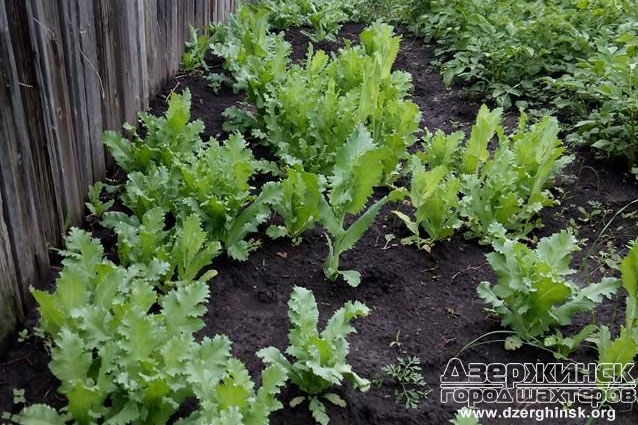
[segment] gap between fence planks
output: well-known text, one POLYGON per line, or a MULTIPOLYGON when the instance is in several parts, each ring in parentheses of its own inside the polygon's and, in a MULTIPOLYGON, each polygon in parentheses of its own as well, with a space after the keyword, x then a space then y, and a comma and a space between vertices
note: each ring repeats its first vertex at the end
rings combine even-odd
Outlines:
POLYGON ((226 20, 235 6, 235 0, 0 0, 0 353, 7 337, 22 321, 29 302, 28 287, 46 278, 49 272, 48 248, 61 245, 63 235, 70 224, 78 224, 82 218, 88 186, 103 177, 109 161, 100 142, 102 130, 120 128, 125 121, 135 122, 138 111, 148 108, 148 100, 177 72, 184 46, 189 36, 189 26, 202 27, 212 20, 226 20))

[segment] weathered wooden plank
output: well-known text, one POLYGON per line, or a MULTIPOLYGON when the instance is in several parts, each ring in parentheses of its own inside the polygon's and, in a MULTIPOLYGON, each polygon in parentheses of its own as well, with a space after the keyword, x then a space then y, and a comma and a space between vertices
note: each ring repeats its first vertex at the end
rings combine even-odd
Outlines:
POLYGON ((61 243, 61 234, 60 229, 64 221, 62 208, 56 197, 55 182, 44 125, 44 112, 38 79, 36 73, 36 60, 29 27, 29 15, 27 11, 27 3, 20 0, 10 0, 5 3, 9 25, 9 31, 12 45, 21 47, 13 50, 23 106, 25 112, 23 116, 29 139, 34 170, 34 184, 32 190, 34 195, 37 218, 31 220, 37 220, 45 236, 45 240, 55 247, 61 243))
POLYGON ((116 53, 117 48, 114 30, 115 23, 113 9, 113 3, 109 0, 93 0, 95 21, 96 35, 97 68, 101 79, 101 84, 103 128, 105 129, 116 130, 120 128, 124 117, 120 96, 118 89, 118 81, 120 77, 116 71, 119 65, 116 53))
POLYGON ((14 75, 10 61, 12 55, 9 29, 4 4, 4 0, 0 0, 0 54, 3 59, 0 63, 0 137, 3 142, 0 145, 0 349, 4 348, 2 342, 15 328, 22 313, 22 307, 20 299, 16 297, 17 282, 16 269, 13 258, 12 245, 12 239, 4 218, 8 205, 3 200, 5 192, 12 189, 14 182, 9 170, 5 170, 5 166, 12 167, 11 163, 15 158, 11 156, 6 142, 13 143, 18 137, 14 124, 11 101, 11 86, 14 75))
POLYGON ((4 60, 0 61, 0 141, 0 191, 0 275, 0 319, 0 344, 9 331, 23 319, 22 305, 26 288, 24 284, 39 278, 44 274, 48 265, 48 260, 44 246, 44 236, 38 221, 33 194, 30 189, 34 180, 32 159, 27 130, 24 118, 25 111, 22 102, 15 60, 13 53, 6 8, 3 0, 0 4, 0 57, 4 60))
POLYGON ((170 12, 169 19, 170 25, 168 50, 169 52, 169 58, 166 72, 171 75, 176 73, 178 68, 179 58, 178 52, 182 49, 179 43, 178 12, 178 6, 177 1, 174 0, 170 2, 170 12))
POLYGON ((30 24, 31 35, 37 55, 37 63, 36 72, 41 91, 44 121, 53 173, 56 178, 55 187, 58 200, 62 205, 64 221, 78 222, 82 216, 85 188, 81 188, 80 179, 75 159, 73 121, 67 74, 63 51, 64 46, 61 39, 60 19, 55 3, 44 0, 33 0, 29 1, 31 19, 30 24))
MULTIPOLYGON (((7 226, 2 215, 0 215, 0 353, 4 350, 6 338, 16 329, 19 322, 23 321, 23 314, 21 301, 16 291, 17 288, 16 283, 17 282, 16 269, 11 250, 11 242, 8 236, 8 231, 7 226)), ((0 211, 2 211, 4 206, 1 190, 0 193, 0 211)))
POLYGON ((124 121, 132 123, 136 121, 137 114, 143 104, 142 96, 143 90, 142 80, 147 77, 142 74, 141 62, 146 62, 140 59, 139 34, 136 26, 139 22, 137 2, 119 1, 115 4, 113 19, 115 24, 116 45, 119 67, 110 71, 118 74, 118 89, 122 103, 124 114, 124 121))
POLYGON ((88 131, 88 142, 90 153, 89 162, 90 160, 93 176, 93 181, 100 179, 105 175, 105 161, 104 148, 101 142, 101 136, 103 127, 102 110, 102 99, 105 95, 102 79, 98 69, 97 38, 95 20, 95 12, 93 2, 81 0, 77 2, 79 21, 79 50, 82 58, 81 63, 85 84, 83 88, 86 94, 86 108, 88 131))
POLYGON ((147 67, 149 87, 149 91, 153 93, 157 92, 161 86, 161 75, 158 71, 160 64, 160 59, 158 53, 161 43, 161 25, 158 20, 157 0, 144 0, 144 25, 146 36, 146 53, 147 67))
POLYGON ((90 144, 90 132, 87 111, 88 107, 87 103, 86 89, 93 89, 86 80, 83 65, 82 51, 80 40, 81 21, 78 15, 77 0, 72 0, 58 3, 58 12, 60 19, 60 38, 63 48, 63 57, 66 71, 65 76, 67 80, 64 85, 68 88, 71 128, 73 132, 73 140, 85 142, 71 144, 73 155, 72 160, 77 171, 78 189, 82 195, 90 183, 94 181, 90 144))
POLYGON ((144 1, 138 0, 135 4, 135 19, 130 23, 137 32, 136 34, 132 34, 132 37, 136 40, 134 44, 137 48, 135 52, 137 62, 139 63, 139 72, 138 77, 141 103, 139 103, 137 111, 135 112, 136 116, 140 109, 148 110, 148 105, 150 94, 150 90, 148 80, 149 75, 147 57, 147 47, 148 45, 145 20, 144 1))

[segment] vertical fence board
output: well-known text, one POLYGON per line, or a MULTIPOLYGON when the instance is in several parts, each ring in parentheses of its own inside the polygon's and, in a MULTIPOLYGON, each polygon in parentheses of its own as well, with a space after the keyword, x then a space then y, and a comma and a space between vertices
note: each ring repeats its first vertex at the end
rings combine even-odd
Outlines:
POLYGON ((103 129, 118 129, 123 121, 124 117, 121 107, 120 94, 118 91, 118 75, 116 71, 119 65, 116 54, 116 47, 114 28, 116 22, 113 13, 113 6, 111 0, 93 0, 95 21, 96 37, 97 69, 100 77, 102 92, 102 103, 101 107, 103 124, 103 129))
MULTIPOLYGON (((16 280, 17 282, 16 270, 11 249, 11 242, 8 236, 8 230, 4 218, 0 214, 0 352, 4 349, 6 337, 12 332, 22 318, 22 314, 21 301, 16 293, 16 280)), ((0 191, 0 210, 3 209, 2 193, 0 191)))
POLYGON ((29 26, 30 19, 27 11, 28 3, 21 1, 7 1, 6 7, 12 44, 22 48, 13 50, 21 93, 20 94, 24 111, 22 118, 27 128, 34 170, 34 184, 31 188, 35 198, 35 208, 38 213, 38 221, 44 233, 45 240, 56 246, 61 242, 60 229, 64 220, 61 205, 57 200, 55 187, 56 183, 49 151, 46 132, 44 125, 44 110, 42 106, 42 98, 36 73, 36 57, 33 53, 35 49, 32 44, 29 26))
POLYGON ((0 320, 0 349, 6 336, 23 317, 22 309, 25 287, 22 283, 30 279, 41 278, 48 264, 45 241, 38 218, 32 188, 34 184, 34 172, 28 133, 25 122, 22 118, 23 107, 15 58, 13 54, 9 24, 4 1, 0 5, 0 41, 0 84, 0 162, 0 320))
POLYGON ((146 107, 150 98, 177 72, 184 46, 189 37, 189 26, 202 27, 213 19, 227 19, 227 9, 235 3, 230 0, 0 0, 0 178, 0 349, 6 334, 22 320, 27 285, 36 283, 48 270, 48 245, 59 246, 67 225, 77 224, 83 215, 87 186, 102 177, 111 160, 101 144, 101 132, 107 129, 119 129, 124 121, 135 122, 138 111, 146 107))
POLYGON ((73 109, 71 103, 67 72, 64 55, 64 47, 61 35, 62 31, 56 3, 43 0, 31 0, 31 14, 30 28, 34 46, 37 52, 37 61, 36 72, 43 102, 45 133, 47 137, 53 171, 55 178, 55 187, 57 198, 61 203, 64 222, 78 222, 82 214, 82 202, 85 190, 80 188, 80 177, 74 151, 73 109))
POLYGON ((93 2, 80 0, 77 4, 79 17, 79 44, 78 48, 81 55, 81 69, 84 75, 85 86, 83 88, 85 92, 88 138, 87 142, 90 153, 90 160, 93 176, 97 177, 105 175, 105 161, 104 148, 101 142, 101 132, 104 127, 102 116, 102 100, 105 95, 102 79, 98 69, 99 61, 97 49, 97 38, 95 20, 95 11, 93 2))

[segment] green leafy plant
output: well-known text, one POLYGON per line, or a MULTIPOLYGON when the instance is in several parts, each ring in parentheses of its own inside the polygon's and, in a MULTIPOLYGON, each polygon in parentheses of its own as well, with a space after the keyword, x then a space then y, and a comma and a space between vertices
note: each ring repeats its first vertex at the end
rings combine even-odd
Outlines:
POLYGON ((418 2, 413 11, 414 21, 412 27, 429 41, 434 40, 438 46, 436 53, 440 58, 444 83, 458 82, 468 85, 470 92, 484 94, 494 99, 506 109, 522 98, 538 104, 546 101, 548 85, 545 77, 554 77, 572 73, 578 58, 583 59, 595 51, 597 41, 610 39, 636 18, 635 5, 631 0, 593 0, 582 2, 567 0, 552 1, 540 0, 517 2, 502 0, 473 1, 469 0, 450 2, 443 0, 433 0, 426 2, 418 2))
POLYGON ((617 291, 619 284, 618 279, 606 278, 599 283, 592 283, 582 288, 565 277, 575 272, 570 267, 572 253, 579 250, 575 237, 565 231, 540 239, 535 249, 531 249, 524 244, 504 237, 501 232, 500 240, 493 243, 494 252, 487 254, 488 261, 494 270, 498 279, 495 285, 483 281, 478 288, 478 295, 491 306, 491 311, 501 316, 501 325, 511 328, 522 340, 531 341, 544 335, 554 327, 569 325, 575 313, 590 312, 606 297, 610 297, 617 291))
POLYGON ((621 328, 619 336, 612 340, 610 329, 606 326, 601 327, 598 338, 599 364, 615 364, 614 376, 599 382, 602 387, 612 390, 614 385, 622 378, 631 379, 626 374, 625 365, 632 364, 638 353, 638 240, 634 241, 628 254, 622 261, 620 267, 622 285, 627 294, 626 302, 625 323, 621 328))
POLYGON ((404 213, 394 212, 403 220, 413 236, 404 240, 408 243, 428 244, 451 236, 458 227, 465 226, 467 237, 477 237, 489 242, 492 237, 492 227, 495 223, 508 231, 512 238, 524 237, 533 229, 542 225, 536 215, 543 207, 554 205, 554 198, 546 187, 558 172, 570 162, 573 157, 563 156, 564 148, 557 136, 560 127, 555 119, 546 116, 534 125, 527 125, 527 116, 522 112, 516 132, 506 136, 502 123, 502 109, 490 110, 485 106, 481 106, 469 138, 464 146, 459 145, 464 136, 461 131, 446 135, 440 131, 426 138, 424 151, 415 155, 410 168, 412 175, 410 193, 410 201, 415 210, 413 218, 404 213), (428 240, 420 237, 420 227, 428 232, 428 240), (493 140, 497 145, 492 152, 487 147, 493 140))
POLYGON ((351 10, 348 3, 343 2, 336 0, 259 0, 258 7, 266 9, 269 14, 269 20, 275 27, 283 29, 293 26, 300 26, 309 25, 313 27, 314 32, 304 32, 312 41, 317 42, 326 39, 334 41, 342 23, 348 20, 351 10))
MULTIPOLYGON (((264 95, 268 93, 267 87, 279 79, 285 77, 291 50, 290 44, 285 41, 282 34, 276 34, 270 31, 269 13, 266 9, 247 4, 239 7, 230 17, 228 25, 217 27, 210 45, 212 52, 216 55, 224 59, 224 67, 233 77, 232 85, 235 91, 245 90, 248 101, 260 108, 265 100, 264 95)), ((225 77, 217 75, 211 75, 212 81, 226 81, 225 77)))
POLYGON ((587 116, 575 124, 572 134, 567 137, 569 141, 591 145, 602 156, 626 158, 630 167, 638 165, 638 35, 631 33, 624 33, 616 38, 613 44, 599 46, 598 51, 586 60, 582 60, 572 73, 556 80, 552 80, 558 88, 566 90, 568 95, 560 100, 560 105, 587 116))
POLYGON ((301 165, 305 171, 329 175, 336 160, 337 152, 358 126, 365 125, 377 145, 384 150, 383 163, 384 180, 390 180, 400 160, 407 155, 406 149, 415 142, 420 114, 417 106, 406 98, 412 85, 410 74, 391 70, 398 53, 400 38, 393 36, 393 28, 383 23, 375 23, 360 34, 361 45, 343 48, 332 60, 324 51, 309 51, 307 59, 302 65, 293 65, 277 84, 270 85, 267 99, 263 106, 257 105, 258 119, 261 129, 257 133, 274 152, 284 166, 301 165))
POLYGON ((211 34, 215 32, 216 26, 212 23, 200 31, 191 26, 189 27, 190 37, 190 41, 186 42, 185 50, 182 56, 180 67, 181 70, 187 72, 192 72, 199 69, 207 71, 208 67, 205 60, 205 56, 209 50, 211 41, 211 34))
POLYGON ((195 151, 202 149, 204 144, 200 136, 204 129, 202 121, 198 120, 190 122, 191 93, 188 89, 182 94, 172 93, 168 101, 168 109, 164 117, 159 117, 146 113, 140 113, 139 118, 144 131, 144 137, 140 136, 135 128, 127 123, 123 129, 131 134, 130 138, 125 137, 121 134, 113 131, 105 131, 102 139, 119 166, 126 172, 130 173, 134 171, 147 172, 154 166, 164 166, 170 169, 176 160, 184 160, 192 157, 195 151))
MULTIPOLYGON (((62 382, 59 391, 69 400, 63 416, 47 406, 37 405, 27 407, 18 416, 17 422, 24 425, 40 423, 63 424, 71 420, 80 425, 101 422, 122 424, 166 424, 189 397, 199 400, 199 408, 190 416, 177 422, 181 424, 226 424, 267 425, 270 412, 282 407, 275 397, 286 380, 286 371, 276 364, 264 369, 261 389, 256 391, 244 365, 230 354, 230 339, 221 335, 195 342, 194 334, 204 326, 203 319, 209 294, 208 285, 202 280, 176 282, 166 294, 160 294, 155 289, 160 282, 159 275, 135 263, 126 269, 105 259, 101 244, 84 232, 74 228, 69 234, 61 272, 54 293, 32 290, 41 314, 41 326, 53 339, 51 371, 62 382)), ((189 275, 187 267, 182 270, 181 259, 191 259, 199 244, 196 233, 195 240, 175 242, 174 255, 179 258, 177 267, 179 276, 189 275)), ((184 225, 198 228, 196 220, 184 225)))
POLYGON ((398 357, 395 363, 389 364, 383 367, 383 372, 392 379, 392 382, 395 387, 394 393, 395 401, 400 404, 404 404, 406 408, 417 409, 422 400, 426 398, 431 392, 423 378, 420 359, 414 355, 406 358, 398 357))
POLYGON ((317 330, 319 314, 315 298, 311 291, 300 287, 295 287, 289 301, 289 316, 292 326, 289 333, 289 346, 285 352, 295 360, 291 361, 276 348, 270 347, 260 350, 257 354, 266 364, 279 365, 287 370, 290 381, 306 395, 293 399, 290 405, 295 406, 308 399, 311 412, 316 421, 324 425, 330 421, 321 398, 341 407, 345 406, 345 401, 335 393, 328 391, 335 386, 340 386, 345 379, 356 388, 365 391, 369 388, 370 382, 356 374, 347 362, 349 347, 347 336, 356 331, 349 323, 354 319, 367 316, 370 309, 358 302, 349 302, 334 313, 321 333, 317 330))
MULTIPOLYGON (((122 168, 129 173, 122 197, 124 204, 133 211, 137 219, 129 218, 128 223, 134 226, 142 221, 148 211, 155 210, 154 229, 161 227, 160 210, 183 222, 190 216, 197 216, 210 241, 221 241, 225 250, 234 259, 245 260, 250 252, 258 246, 259 242, 247 237, 271 215, 268 203, 273 193, 272 185, 264 185, 259 195, 254 195, 250 181, 258 171, 269 168, 266 163, 256 160, 241 134, 233 134, 223 144, 211 138, 205 145, 199 137, 204 128, 200 121, 190 122, 190 95, 187 91, 182 95, 173 95, 169 101, 169 107, 165 117, 142 116, 142 121, 147 133, 145 140, 135 134, 132 141, 110 132, 105 142, 122 168)), ((123 215, 117 214, 116 220, 124 220, 123 215)), ((112 219, 110 227, 115 227, 112 219)))
POLYGON ((325 202, 322 198, 323 186, 319 175, 303 171, 299 165, 295 167, 286 169, 286 178, 279 183, 279 194, 273 203, 272 208, 284 221, 283 225, 271 225, 266 232, 271 238, 290 237, 295 245, 300 243, 302 233, 313 228, 320 219, 320 204, 325 202))
POLYGON ((490 113, 483 107, 479 113, 477 123, 463 152, 461 169, 464 173, 461 178, 464 196, 460 204, 461 214, 472 234, 484 238, 489 235, 492 223, 497 222, 517 236, 523 236, 542 223, 534 218, 542 208, 554 204, 553 198, 546 186, 560 170, 573 159, 568 156, 563 156, 564 148, 557 136, 559 129, 557 121, 547 116, 537 123, 528 127, 526 114, 521 114, 517 131, 509 137, 505 136, 501 123, 501 110, 496 110, 490 113), (498 148, 491 155, 487 149, 488 143, 496 132, 498 139, 498 148))
POLYGON ((89 201, 85 203, 85 205, 91 214, 99 218, 101 218, 107 210, 108 211, 114 204, 114 200, 102 201, 101 198, 102 191, 104 190, 108 193, 113 193, 115 189, 114 187, 106 185, 102 182, 97 182, 89 187, 88 195, 89 201))
POLYGON ((281 409, 283 405, 276 398, 281 388, 287 382, 287 371, 282 367, 275 364, 269 365, 262 373, 262 383, 259 389, 255 391, 255 386, 244 364, 237 359, 230 356, 230 342, 225 338, 223 347, 216 346, 215 341, 205 340, 188 367, 189 377, 189 382, 199 402, 199 408, 188 417, 182 420, 177 421, 175 425, 224 425, 228 424, 247 425, 269 425, 269 415, 274 411, 281 409))
POLYGON ((97 417, 126 424, 139 419, 145 423, 163 424, 175 413, 190 391, 186 383, 186 367, 197 347, 193 334, 203 326, 202 315, 206 312, 205 303, 208 298, 208 287, 202 280, 179 286, 165 295, 158 295, 152 283, 158 280, 156 275, 141 272, 137 267, 123 268, 104 259, 101 245, 84 232, 73 228, 67 239, 67 250, 63 252, 63 268, 57 281, 55 293, 31 290, 39 306, 41 318, 40 325, 53 339, 50 368, 61 383, 59 391, 68 399, 68 412, 78 424, 91 424, 97 417), (161 307, 158 312, 151 312, 157 306, 161 307))
POLYGON ((425 170, 419 160, 415 158, 412 168, 412 174, 410 188, 410 200, 414 210, 414 221, 407 215, 399 211, 393 211, 405 224, 408 229, 412 232, 413 236, 402 239, 403 243, 411 244, 413 243, 420 247, 424 247, 436 241, 451 237, 462 223, 458 215, 459 195, 461 188, 460 180, 443 165, 436 166, 430 170, 425 170), (428 233, 428 239, 424 240, 420 236, 420 227, 428 233))
MULTIPOLYGON (((208 266, 221 250, 221 243, 214 241, 209 241, 207 233, 202 230, 200 220, 197 215, 188 216, 169 230, 165 230, 166 212, 160 208, 156 207, 147 211, 140 220, 135 216, 129 216, 120 212, 108 213, 102 221, 103 225, 114 230, 117 236, 118 255, 121 265, 126 266, 146 267, 150 269, 161 270, 160 274, 163 288, 177 281, 191 281, 196 279, 204 267, 208 266)), ((199 279, 206 281, 214 276, 214 272, 208 272, 199 279)))
POLYGON ((381 20, 388 23, 405 25, 411 23, 418 1, 414 0, 356 0, 350 3, 352 11, 350 14, 355 21, 369 23, 381 20))
POLYGON ((273 208, 284 218, 284 226, 269 228, 269 235, 276 237, 286 235, 297 239, 302 232, 310 228, 318 221, 326 229, 329 252, 324 265, 324 274, 332 281, 341 275, 351 287, 360 284, 360 272, 339 270, 340 255, 355 245, 369 227, 385 203, 401 200, 405 193, 397 189, 367 207, 375 186, 381 185, 382 173, 382 163, 384 151, 377 146, 363 126, 359 126, 351 135, 345 144, 338 150, 333 173, 326 178, 325 187, 322 176, 305 172, 298 168, 288 169, 288 176, 279 186, 279 195, 273 208), (349 215, 357 218, 346 228, 346 219, 349 215))
POLYGON ((591 324, 584 327, 573 335, 563 335, 559 330, 555 330, 554 334, 547 337, 543 340, 543 345, 553 351, 554 357, 560 360, 566 360, 570 354, 578 348, 587 340, 598 331, 598 325, 591 324))

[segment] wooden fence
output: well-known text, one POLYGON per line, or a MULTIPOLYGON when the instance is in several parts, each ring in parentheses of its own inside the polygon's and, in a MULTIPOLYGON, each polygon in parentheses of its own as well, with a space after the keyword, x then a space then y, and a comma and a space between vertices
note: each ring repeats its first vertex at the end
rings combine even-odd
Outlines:
POLYGON ((49 268, 48 248, 60 245, 66 228, 81 219, 88 186, 103 177, 107 160, 100 140, 103 129, 120 129, 124 121, 135 122, 137 112, 147 107, 149 99, 176 73, 189 31, 189 24, 200 28, 212 20, 225 20, 235 0, 0 0, 0 350, 6 337, 23 320, 28 286, 47 276, 49 268))

